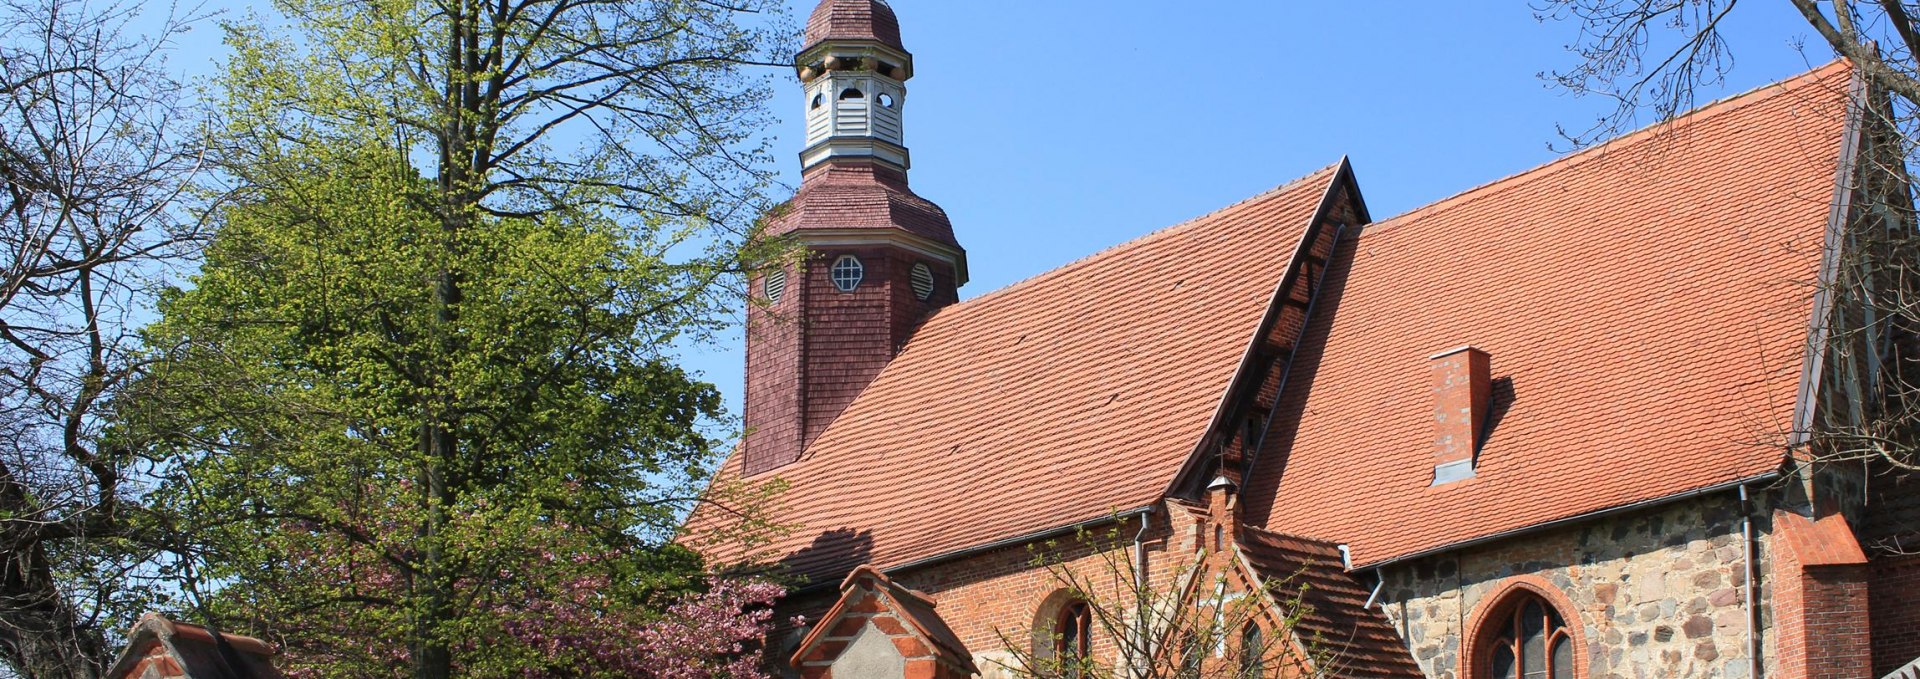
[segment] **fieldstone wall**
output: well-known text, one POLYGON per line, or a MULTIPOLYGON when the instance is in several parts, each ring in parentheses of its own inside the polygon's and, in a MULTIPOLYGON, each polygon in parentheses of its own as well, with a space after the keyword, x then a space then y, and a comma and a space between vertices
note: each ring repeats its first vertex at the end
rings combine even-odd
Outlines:
MULTIPOLYGON (((1746 583, 1740 504, 1735 493, 1729 492, 1629 515, 1497 542, 1388 569, 1383 593, 1386 610, 1428 677, 1454 679, 1462 676, 1462 638, 1479 624, 1474 617, 1488 595, 1516 578, 1548 585, 1562 597, 1556 602, 1571 613, 1567 623, 1580 626, 1587 676, 1597 679, 1682 676, 1745 679, 1752 675, 1746 646, 1749 620, 1743 588, 1746 583)), ((1764 575, 1765 522, 1755 517, 1756 565, 1764 575)), ((1756 600, 1766 602, 1765 591, 1759 591, 1756 600)))

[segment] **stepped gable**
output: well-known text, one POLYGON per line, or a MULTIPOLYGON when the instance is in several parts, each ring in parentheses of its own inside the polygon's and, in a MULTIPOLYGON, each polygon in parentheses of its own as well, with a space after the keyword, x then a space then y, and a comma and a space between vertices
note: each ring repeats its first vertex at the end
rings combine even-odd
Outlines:
MULTIPOLYGON (((777 521, 799 526, 774 547, 793 571, 817 584, 834 582, 860 563, 886 570, 988 543, 1100 518, 1157 502, 1203 436, 1261 321, 1302 236, 1337 176, 1337 164, 1216 213, 1157 232, 1004 289, 939 311, 796 462, 771 474, 789 482, 777 521)), ((692 532, 723 520, 717 511, 695 512, 692 532)), ((738 474, 738 454, 722 468, 721 475, 738 474)))
POLYGON ((1342 246, 1295 366, 1259 468, 1246 487, 1247 520, 1273 530, 1349 544, 1360 569, 1546 523, 1768 475, 1780 467, 1803 367, 1824 236, 1834 204, 1850 83, 1848 66, 1837 64, 1707 107, 1677 120, 1375 225, 1342 246), (1474 478, 1435 487, 1434 399, 1428 357, 1463 344, 1489 352, 1493 396, 1474 478))
POLYGON ((1278 601, 1285 604, 1297 595, 1308 610, 1301 614, 1294 631, 1301 642, 1326 655, 1331 666, 1320 668, 1335 676, 1358 679, 1423 676, 1395 630, 1382 613, 1366 607, 1371 591, 1344 571, 1341 555, 1334 544, 1279 534, 1255 528, 1245 528, 1236 541, 1241 554, 1278 601))
POLYGON ((896 49, 904 50, 899 22, 893 9, 884 0, 827 0, 816 7, 810 16, 805 31, 806 50, 826 40, 871 40, 896 49))

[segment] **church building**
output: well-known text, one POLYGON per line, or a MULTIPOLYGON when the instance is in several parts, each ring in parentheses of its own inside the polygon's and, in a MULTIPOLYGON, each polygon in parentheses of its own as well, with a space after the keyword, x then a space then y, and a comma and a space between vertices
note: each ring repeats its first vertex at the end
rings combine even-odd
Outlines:
MULTIPOLYGON (((811 15, 796 66, 807 96, 802 185, 765 231, 802 248, 805 256, 750 281, 744 436, 718 482, 780 483, 773 560, 793 584, 768 654, 789 676, 822 678, 1079 676, 1098 666, 1117 676, 1431 677, 1435 679, 1661 677, 1864 679, 1920 674, 1920 559, 1893 547, 1920 534, 1915 484, 1866 462, 1813 463, 1824 430, 1859 414, 1855 387, 1900 364, 1901 328, 1876 341, 1835 329, 1864 312, 1858 250, 1878 246, 1861 234, 1911 232, 1909 191, 1876 113, 1884 103, 1841 61, 1394 217, 1370 213, 1356 169, 1340 158, 1260 194, 1010 286, 962 300, 970 256, 944 210, 910 188, 905 114, 915 64, 894 11, 882 0, 824 0, 811 15)), ((730 515, 704 507, 688 521, 692 535, 722 530, 730 515)))

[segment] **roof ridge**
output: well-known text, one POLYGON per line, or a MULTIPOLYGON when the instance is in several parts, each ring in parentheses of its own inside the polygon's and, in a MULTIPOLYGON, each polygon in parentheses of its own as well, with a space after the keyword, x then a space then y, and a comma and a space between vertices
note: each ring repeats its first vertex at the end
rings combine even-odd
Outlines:
POLYGON ((1532 167, 1473 187, 1366 226, 1359 233, 1361 238, 1394 230, 1426 212, 1498 196, 1502 191, 1526 184, 1524 180, 1540 174, 1565 170, 1604 158, 1605 152, 1645 141, 1647 137, 1770 101, 1779 96, 1795 91, 1800 87, 1827 77, 1831 71, 1851 68, 1851 63, 1843 57, 1813 69, 1702 104, 1675 118, 1650 124, 1600 144, 1573 152, 1532 167))
POLYGON ((1337 172, 1342 161, 1335 162, 1239 201, 1178 223, 1158 229, 1123 242, 1115 244, 997 289, 943 308, 927 319, 927 323, 961 308, 970 307, 1030 286, 1136 246, 1187 231, 1221 215, 1275 196, 1305 183, 1320 175, 1337 172))

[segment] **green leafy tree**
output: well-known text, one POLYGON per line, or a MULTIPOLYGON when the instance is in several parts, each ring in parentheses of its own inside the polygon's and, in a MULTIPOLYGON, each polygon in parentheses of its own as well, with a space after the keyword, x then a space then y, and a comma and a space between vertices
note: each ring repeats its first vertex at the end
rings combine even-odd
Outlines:
POLYGON ((669 348, 713 331, 734 301, 734 274, 766 253, 745 251, 767 180, 761 125, 768 81, 747 69, 782 48, 774 1, 550 0, 480 3, 463 0, 283 0, 284 30, 233 24, 220 118, 230 122, 217 158, 236 191, 192 288, 167 297, 146 341, 165 362, 120 412, 128 436, 170 461, 172 527, 202 567, 189 584, 218 624, 282 641, 298 670, 333 676, 490 676, 551 672, 538 649, 509 632, 555 600, 612 611, 654 610, 694 585, 700 562, 669 539, 716 459, 717 392, 673 365, 669 348), (585 574, 609 584, 590 602, 570 595, 585 574))

